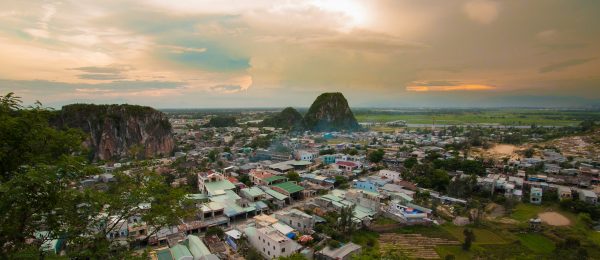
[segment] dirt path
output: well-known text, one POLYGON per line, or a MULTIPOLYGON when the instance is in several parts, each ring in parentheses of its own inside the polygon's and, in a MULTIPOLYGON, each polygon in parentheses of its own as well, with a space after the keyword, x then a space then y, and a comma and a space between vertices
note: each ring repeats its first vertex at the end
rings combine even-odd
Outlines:
POLYGON ((543 212, 545 213, 540 213, 538 216, 542 221, 543 222, 549 225, 556 226, 567 226, 571 224, 570 220, 564 216, 556 212, 543 212))

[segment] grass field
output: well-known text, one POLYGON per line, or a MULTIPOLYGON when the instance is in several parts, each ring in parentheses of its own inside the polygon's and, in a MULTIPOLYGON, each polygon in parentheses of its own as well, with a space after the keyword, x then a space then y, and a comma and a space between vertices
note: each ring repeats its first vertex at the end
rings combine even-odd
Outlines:
POLYGON ((519 203, 511 215, 511 219, 512 218, 521 222, 527 222, 529 219, 534 218, 541 212, 546 211, 547 207, 541 206, 525 203, 519 203))
POLYGON ((456 259, 474 259, 475 257, 475 253, 480 249, 476 247, 475 246, 470 249, 472 250, 467 251, 463 250, 460 246, 438 246, 435 250, 441 258, 442 259, 449 255, 453 255, 456 259))
POLYGON ((549 254, 553 252, 555 248, 555 244, 549 239, 542 235, 538 234, 518 234, 519 239, 523 245, 533 252, 539 254, 549 254))
POLYGON ((464 110, 456 109, 454 110, 419 110, 405 111, 401 110, 389 111, 366 110, 355 112, 356 117, 359 122, 386 122, 400 120, 404 120, 411 124, 430 124, 435 120, 435 124, 490 124, 513 125, 529 125, 533 124, 540 125, 563 126, 576 125, 587 118, 600 118, 600 111, 573 111, 559 110, 537 109, 510 109, 464 110))

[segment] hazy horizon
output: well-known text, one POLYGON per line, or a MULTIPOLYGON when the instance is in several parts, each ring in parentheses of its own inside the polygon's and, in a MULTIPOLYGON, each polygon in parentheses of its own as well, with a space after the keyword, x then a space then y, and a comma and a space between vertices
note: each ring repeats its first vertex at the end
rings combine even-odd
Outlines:
POLYGON ((21 1, 9 0, 0 3, 0 56, 4 58, 0 66, 0 94, 15 92, 28 105, 38 100, 48 106, 57 108, 70 103, 127 103, 163 108, 308 107, 321 92, 343 92, 352 107, 394 108, 399 107, 459 108, 533 107, 580 108, 600 106, 600 26, 600 1, 571 1, 549 0, 515 1, 477 0, 443 1, 338 0, 324 1, 303 0, 295 1, 167 1, 105 0, 21 1))

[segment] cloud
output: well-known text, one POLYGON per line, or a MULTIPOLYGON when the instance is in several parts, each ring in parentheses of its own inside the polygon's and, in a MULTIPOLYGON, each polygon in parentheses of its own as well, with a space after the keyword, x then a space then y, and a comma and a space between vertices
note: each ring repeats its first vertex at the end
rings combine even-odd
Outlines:
POLYGON ((412 92, 436 92, 459 91, 475 91, 494 90, 496 87, 490 85, 465 83, 458 81, 448 81, 443 80, 439 81, 420 81, 412 82, 410 85, 406 86, 406 90, 412 92))
POLYGON ((219 85, 209 88, 213 91, 223 93, 234 93, 238 92, 242 90, 242 87, 238 85, 219 85))
POLYGON ((573 59, 564 61, 563 62, 555 63, 545 66, 539 69, 540 74, 541 73, 545 73, 559 71, 575 66, 580 65, 596 60, 595 56, 594 58, 573 59))
POLYGON ((37 27, 33 28, 27 28, 22 31, 26 32, 35 38, 49 38, 50 36, 49 28, 49 23, 55 15, 57 11, 55 5, 51 4, 46 4, 42 6, 43 10, 43 13, 39 19, 37 23, 37 27))
POLYGON ((473 0, 468 2, 464 5, 463 9, 469 19, 482 24, 489 24, 497 19, 498 14, 499 10, 499 6, 497 2, 489 0, 473 0))
POLYGON ((132 69, 130 66, 122 66, 115 65, 111 66, 102 67, 96 66, 89 66, 69 69, 83 72, 85 73, 77 75, 78 79, 95 80, 121 80, 126 78, 123 73, 132 69))
POLYGON ((124 79, 124 77, 119 74, 81 74, 77 76, 80 79, 100 80, 117 80, 124 79))
POLYGON ((122 67, 108 66, 104 67, 94 66, 86 66, 88 67, 84 67, 72 68, 72 70, 76 70, 89 73, 110 74, 117 74, 127 70, 129 69, 126 67, 122 67))
POLYGON ((234 79, 232 79, 229 83, 225 84, 220 84, 210 87, 209 90, 213 92, 225 94, 231 94, 240 92, 248 90, 252 84, 252 78, 249 76, 244 76, 234 79))

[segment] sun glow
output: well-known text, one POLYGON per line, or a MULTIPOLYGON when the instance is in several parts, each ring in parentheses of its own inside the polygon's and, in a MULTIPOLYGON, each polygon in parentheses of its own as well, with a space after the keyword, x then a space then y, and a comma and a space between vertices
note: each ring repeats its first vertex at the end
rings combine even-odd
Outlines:
POLYGON ((328 12, 337 13, 341 14, 349 18, 346 24, 347 29, 351 29, 357 27, 365 27, 369 25, 371 18, 367 6, 363 3, 359 1, 345 0, 332 0, 328 1, 313 1, 312 4, 313 5, 320 9, 328 12))

